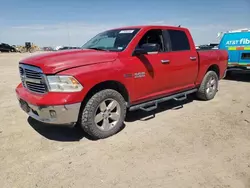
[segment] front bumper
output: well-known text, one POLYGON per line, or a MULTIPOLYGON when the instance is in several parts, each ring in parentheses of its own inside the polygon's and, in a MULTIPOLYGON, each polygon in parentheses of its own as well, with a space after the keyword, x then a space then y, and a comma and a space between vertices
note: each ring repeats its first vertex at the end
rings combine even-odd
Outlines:
POLYGON ((51 124, 65 125, 70 126, 74 126, 78 119, 81 103, 70 104, 66 105, 46 106, 39 106, 33 105, 25 101, 17 96, 19 103, 20 107, 31 117, 41 122, 51 124))

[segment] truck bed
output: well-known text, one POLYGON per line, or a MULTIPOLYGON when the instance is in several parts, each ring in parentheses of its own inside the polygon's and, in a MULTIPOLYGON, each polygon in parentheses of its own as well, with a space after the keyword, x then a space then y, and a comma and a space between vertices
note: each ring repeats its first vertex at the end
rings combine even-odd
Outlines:
POLYGON ((196 49, 196 51, 206 51, 217 50, 219 49, 215 49, 211 48, 212 49, 196 49))
POLYGON ((212 49, 201 50, 203 49, 200 50, 196 50, 198 55, 199 65, 199 72, 197 78, 197 82, 195 83, 199 84, 201 83, 204 76, 209 66, 214 62, 214 67, 215 65, 218 69, 218 75, 219 79, 222 79, 224 75, 224 72, 219 70, 225 70, 228 64, 228 54, 226 50, 212 49))

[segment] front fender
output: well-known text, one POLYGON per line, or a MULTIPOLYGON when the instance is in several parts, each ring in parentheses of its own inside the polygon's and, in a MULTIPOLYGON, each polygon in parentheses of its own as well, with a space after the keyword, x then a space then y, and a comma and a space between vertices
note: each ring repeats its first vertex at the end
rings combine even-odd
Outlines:
POLYGON ((130 80, 125 78, 124 75, 123 68, 122 68, 120 63, 111 62, 107 62, 105 63, 95 64, 82 67, 73 68, 65 71, 58 73, 58 75, 71 75, 75 77, 83 86, 83 90, 79 93, 81 96, 81 100, 83 101, 85 97, 92 88, 101 83, 111 81, 117 82, 123 85, 126 89, 129 95, 131 95, 131 92, 134 85, 132 81, 130 80))

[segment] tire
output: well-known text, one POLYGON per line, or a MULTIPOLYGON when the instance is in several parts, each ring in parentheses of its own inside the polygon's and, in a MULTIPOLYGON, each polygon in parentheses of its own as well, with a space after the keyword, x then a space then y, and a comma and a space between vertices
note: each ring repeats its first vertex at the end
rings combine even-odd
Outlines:
POLYGON ((233 72, 231 71, 227 71, 225 78, 228 79, 232 78, 233 72))
POLYGON ((218 90, 218 84, 219 80, 217 74, 213 71, 208 71, 204 77, 202 82, 196 94, 196 95, 199 99, 207 101, 213 99, 215 96, 218 90), (215 84, 212 84, 213 83, 215 84))
POLYGON ((123 97, 120 93, 114 90, 110 89, 107 89, 100 91, 93 95, 87 102, 82 112, 80 124, 83 130, 94 139, 103 139, 112 136, 118 132, 122 129, 124 125, 124 121, 126 114, 126 102, 123 97), (117 105, 113 110, 107 107, 113 106, 117 105), (109 126, 107 123, 108 120, 109 126), (106 105, 103 104, 106 103, 106 105))

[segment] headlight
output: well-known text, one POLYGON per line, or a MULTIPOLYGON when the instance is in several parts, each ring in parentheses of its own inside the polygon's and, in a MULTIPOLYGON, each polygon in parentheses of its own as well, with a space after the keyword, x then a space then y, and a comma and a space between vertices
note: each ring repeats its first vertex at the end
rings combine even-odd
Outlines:
POLYGON ((74 77, 70 76, 47 76, 49 91, 54 92, 75 92, 80 91, 84 88, 83 87, 74 77))

